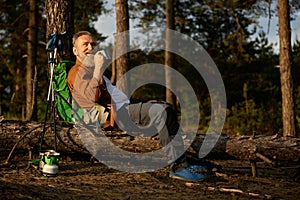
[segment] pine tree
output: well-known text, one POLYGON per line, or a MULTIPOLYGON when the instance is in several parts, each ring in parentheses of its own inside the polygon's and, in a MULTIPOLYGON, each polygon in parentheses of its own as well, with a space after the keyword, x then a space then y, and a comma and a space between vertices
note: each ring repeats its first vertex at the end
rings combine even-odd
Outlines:
POLYGON ((296 136, 295 123, 295 112, 294 108, 293 89, 293 83, 291 70, 292 64, 291 38, 290 15, 290 6, 288 0, 278 0, 278 8, 279 28, 280 50, 280 78, 281 82, 282 102, 282 107, 283 129, 283 136, 296 136))

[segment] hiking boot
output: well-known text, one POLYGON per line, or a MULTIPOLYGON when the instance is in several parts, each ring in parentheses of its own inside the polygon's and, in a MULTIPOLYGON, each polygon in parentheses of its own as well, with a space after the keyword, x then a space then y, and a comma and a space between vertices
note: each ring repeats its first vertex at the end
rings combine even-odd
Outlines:
POLYGON ((170 177, 176 179, 187 181, 197 181, 202 180, 206 177, 202 174, 196 173, 192 171, 187 169, 183 169, 183 170, 175 172, 176 171, 170 171, 169 176, 170 177))

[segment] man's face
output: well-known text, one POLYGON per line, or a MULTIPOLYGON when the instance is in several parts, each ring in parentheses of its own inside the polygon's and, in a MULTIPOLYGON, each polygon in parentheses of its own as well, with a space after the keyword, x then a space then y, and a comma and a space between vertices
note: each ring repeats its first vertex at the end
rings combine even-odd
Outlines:
POLYGON ((73 52, 75 56, 76 56, 78 60, 87 66, 94 66, 94 53, 96 52, 92 51, 95 49, 96 45, 95 41, 94 40, 91 36, 87 35, 81 35, 76 41, 73 48, 73 52))

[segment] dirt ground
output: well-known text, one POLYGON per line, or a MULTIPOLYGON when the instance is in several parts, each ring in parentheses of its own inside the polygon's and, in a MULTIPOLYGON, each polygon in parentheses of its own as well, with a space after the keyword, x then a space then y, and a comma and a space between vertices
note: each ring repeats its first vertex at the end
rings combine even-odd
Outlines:
MULTIPOLYGON (((206 179, 196 182, 189 182, 173 179, 168 176, 169 168, 167 167, 153 172, 141 173, 129 173, 123 172, 110 168, 98 161, 90 162, 90 154, 88 158, 79 160, 69 156, 61 156, 57 176, 49 177, 43 175, 40 169, 34 164, 29 165, 29 161, 33 159, 36 155, 29 159, 28 151, 16 151, 8 165, 4 165, 9 153, 4 151, 4 146, 0 150, 0 199, 86 199, 129 200, 152 199, 158 200, 163 199, 178 199, 182 200, 203 199, 269 199, 280 200, 278 199, 295 200, 300 199, 300 163, 282 163, 276 168, 263 162, 257 163, 257 177, 252 176, 250 163, 245 161, 237 160, 230 158, 209 158, 211 162, 222 165, 222 170, 212 173, 206 173, 206 179)), ((143 151, 149 148, 159 148, 157 145, 157 140, 149 140, 139 139, 131 140, 131 137, 114 137, 112 140, 123 147, 127 145, 128 150, 134 146, 135 150, 143 151)), ((15 134, 21 130, 26 133, 28 124, 24 127, 10 128, 15 126, 12 122, 5 125, 2 124, 3 133, 7 132, 11 134, 15 134)), ((188 151, 188 158, 192 161, 199 161, 192 151, 188 151)))
POLYGON ((125 200, 148 199, 214 199, 284 199, 293 200, 299 199, 300 195, 300 182, 294 179, 299 171, 299 167, 295 166, 286 168, 281 167, 277 168, 273 168, 262 163, 258 163, 258 178, 252 178, 249 163, 236 160, 213 160, 213 162, 223 165, 223 170, 213 174, 207 175, 207 179, 199 182, 188 182, 180 180, 176 180, 168 177, 168 167, 153 172, 141 173, 129 173, 117 171, 97 162, 92 163, 88 161, 69 160, 62 158, 59 165, 58 176, 52 177, 46 177, 33 165, 28 165, 26 155, 15 156, 13 165, 6 167, 1 167, 0 180, 0 191, 1 199, 116 199, 125 200))

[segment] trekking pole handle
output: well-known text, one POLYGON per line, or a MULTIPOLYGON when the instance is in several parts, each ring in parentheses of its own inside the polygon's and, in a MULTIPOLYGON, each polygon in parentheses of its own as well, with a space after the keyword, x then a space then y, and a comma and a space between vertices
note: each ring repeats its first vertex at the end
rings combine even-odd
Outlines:
POLYGON ((53 58, 55 61, 57 54, 57 48, 54 48, 54 53, 53 58))

